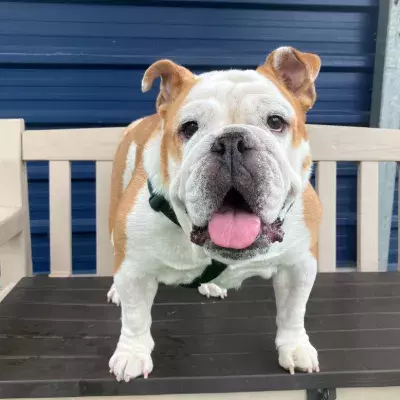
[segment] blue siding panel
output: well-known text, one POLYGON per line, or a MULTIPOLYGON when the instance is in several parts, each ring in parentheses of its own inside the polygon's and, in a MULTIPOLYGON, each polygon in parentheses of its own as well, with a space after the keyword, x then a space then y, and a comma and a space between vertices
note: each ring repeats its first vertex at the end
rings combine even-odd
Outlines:
MULTIPOLYGON (((388 271, 397 271, 398 255, 398 197, 398 191, 399 189, 397 184, 395 188, 393 209, 392 224, 391 234, 389 247, 388 264, 388 271)), ((396 182, 398 182, 399 174, 397 170, 396 177, 396 182)))
MULTIPOLYGON (((365 126, 369 124, 378 0, 224 0, 208 1, 198 0, 104 1, 0 1, 0 118, 24 118, 28 128, 57 128, 66 127, 126 125, 134 119, 153 112, 156 89, 146 94, 140 92, 141 77, 147 66, 156 59, 168 57, 189 67, 198 73, 218 68, 252 68, 263 62, 267 53, 281 45, 293 45, 304 51, 318 52, 322 59, 323 67, 317 82, 318 100, 308 119, 310 123, 365 126)), ((93 272, 95 268, 95 222, 94 163, 76 162, 72 168, 73 267, 75 272, 93 272)), ((41 162, 32 162, 28 165, 34 268, 37 273, 49 272, 48 221, 48 164, 41 162)), ((338 240, 337 253, 339 265, 354 265, 356 254, 356 166, 352 163, 339 164, 338 181, 338 240)), ((397 243, 394 230, 392 241, 397 243)))

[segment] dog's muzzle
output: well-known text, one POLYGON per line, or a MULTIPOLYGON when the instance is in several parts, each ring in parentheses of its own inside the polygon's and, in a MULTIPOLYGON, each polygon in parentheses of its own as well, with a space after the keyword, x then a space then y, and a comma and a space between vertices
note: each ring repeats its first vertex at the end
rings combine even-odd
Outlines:
POLYGON ((294 199, 290 194, 290 181, 287 164, 275 138, 269 138, 265 131, 258 128, 249 129, 245 126, 236 125, 225 128, 221 134, 215 136, 214 141, 210 144, 209 151, 198 164, 194 166, 188 189, 188 211, 194 223, 191 238, 193 243, 211 249, 229 249, 233 251, 267 248, 273 243, 282 241, 284 234, 282 227, 283 219, 294 199))

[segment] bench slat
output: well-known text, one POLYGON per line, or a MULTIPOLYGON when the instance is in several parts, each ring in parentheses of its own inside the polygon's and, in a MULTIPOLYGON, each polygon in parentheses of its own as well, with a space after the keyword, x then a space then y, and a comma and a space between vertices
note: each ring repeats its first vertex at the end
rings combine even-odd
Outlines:
MULTIPOLYGON (((176 304, 172 303, 155 305, 152 309, 153 322, 166 321, 172 321, 180 319, 185 320, 189 323, 200 318, 235 318, 240 319, 241 323, 246 323, 245 319, 249 317, 256 318, 275 317, 276 313, 275 303, 273 299, 268 299, 261 301, 255 301, 217 302, 210 308, 199 302, 193 303, 176 304)), ((0 309, 0 318, 12 318, 16 315, 23 319, 30 318, 47 320, 84 321, 119 321, 121 317, 121 310, 117 307, 104 301, 104 306, 91 304, 49 303, 45 304, 35 303, 14 303, 6 297, 0 309)), ((331 300, 323 299, 317 300, 312 297, 307 304, 307 317, 321 317, 331 315, 353 316, 357 314, 392 313, 400 313, 400 297, 371 298, 361 299, 339 299, 331 300)))
POLYGON ((138 379, 127 385, 110 377, 107 357, 83 358, 66 359, 52 358, 30 358, 22 360, 6 359, 0 360, 0 367, 5 383, 2 388, 4 397, 24 398, 28 392, 43 397, 56 397, 60 393, 66 397, 110 395, 118 395, 200 393, 215 393, 272 390, 295 390, 320 387, 322 383, 331 387, 365 387, 398 386, 400 374, 398 360, 400 356, 400 350, 384 349, 354 350, 345 349, 320 353, 322 364, 329 373, 319 374, 298 374, 294 377, 282 370, 278 365, 275 352, 269 353, 260 351, 256 354, 243 354, 202 356, 181 354, 164 358, 160 355, 155 357, 156 368, 149 379, 138 379))
POLYGON ((322 162, 319 162, 317 168, 317 191, 323 207, 322 219, 319 233, 318 252, 318 270, 321 272, 334 272, 336 269, 336 192, 337 180, 336 175, 337 167, 337 163, 333 161, 326 161, 322 162))
MULTIPOLYGON (((22 288, 34 290, 51 289, 56 291, 63 290, 104 290, 108 289, 112 283, 112 277, 72 277, 67 280, 61 280, 49 279, 48 277, 38 275, 34 279, 28 278, 23 278, 18 284, 17 289, 22 288)), ((314 286, 329 287, 356 285, 360 287, 365 286, 377 285, 378 280, 381 285, 400 285, 400 274, 393 272, 386 272, 362 274, 355 272, 347 272, 345 273, 336 273, 318 274, 314 286)), ((247 279, 243 283, 242 287, 272 287, 272 281, 261 279, 256 277, 247 279)), ((167 286, 159 285, 159 291, 164 290, 170 291, 176 289, 172 286, 167 286)))
POLYGON ((359 164, 358 183, 357 237, 357 270, 364 272, 378 271, 379 267, 378 256, 378 233, 379 217, 378 213, 379 201, 379 163, 375 162, 362 162, 359 164))
POLYGON ((29 130, 24 132, 23 137, 23 160, 55 160, 64 161, 68 160, 107 161, 111 161, 114 157, 117 146, 123 133, 124 128, 86 128, 84 129, 35 130, 29 130))
MULTIPOLYGON (((400 137, 397 129, 387 129, 343 126, 307 125, 313 157, 317 161, 398 161, 400 152, 400 137)), ((123 132, 123 128, 93 128, 89 129, 32 130, 25 131, 23 135, 23 160, 87 160, 108 161, 112 160, 123 132)))
POLYGON ((49 161, 49 194, 50 216, 50 275, 53 277, 66 277, 72 275, 72 241, 71 218, 71 170, 69 161, 49 161))
POLYGON ((307 125, 307 131, 310 137, 310 142, 313 158, 318 161, 399 161, 400 157, 400 137, 398 129, 390 129, 359 127, 324 125, 307 125))
MULTIPOLYGON (((275 355, 275 348, 274 341, 276 332, 240 333, 233 331, 226 335, 222 335, 218 333, 208 334, 207 338, 199 335, 182 335, 167 328, 164 335, 158 330, 153 330, 157 337, 157 345, 163 349, 162 355, 175 356, 178 349, 176 342, 180 342, 179 351, 185 354, 210 355, 216 354, 229 356, 233 354, 244 353, 260 354, 260 351, 272 354, 272 359, 275 355)), ((63 357, 92 358, 100 356, 106 356, 113 353, 119 334, 109 337, 100 337, 80 338, 76 336, 67 338, 63 337, 22 337, 14 336, 6 338, 0 338, 0 360, 3 356, 22 357, 46 357, 59 358, 63 357)), ((311 341, 319 351, 345 349, 352 350, 369 349, 400 348, 400 338, 399 331, 395 330, 367 331, 333 331, 329 332, 323 331, 311 333, 311 341)))
MULTIPOLYGON (((72 285, 69 289, 65 285, 80 282, 80 278, 57 279, 27 278, 22 283, 33 282, 36 289, 24 289, 25 300, 18 296, 19 284, 0 306, 0 390, 4 397, 27 398, 33 393, 39 397, 98 395, 110 393, 122 395, 180 393, 219 393, 240 391, 279 390, 331 387, 397 386, 400 378, 400 367, 399 304, 396 296, 390 297, 392 287, 400 283, 388 285, 387 274, 350 274, 356 289, 360 282, 359 298, 349 300, 337 299, 336 294, 343 291, 336 283, 337 274, 319 274, 317 289, 328 283, 333 292, 313 291, 307 311, 306 323, 311 340, 319 350, 322 374, 289 374, 279 367, 274 342, 276 330, 275 317, 275 303, 271 297, 272 292, 265 291, 263 301, 255 292, 237 291, 234 307, 227 301, 204 300, 196 291, 179 288, 163 288, 171 294, 165 298, 169 305, 158 302, 154 305, 152 331, 157 344, 154 353, 155 368, 149 380, 139 379, 130 384, 119 383, 109 374, 108 361, 118 340, 120 325, 120 309, 107 303, 95 304, 95 299, 88 298, 85 306, 62 304, 75 296, 72 285), (60 298, 58 291, 48 291, 50 304, 45 305, 34 304, 45 299, 40 296, 40 288, 48 287, 48 282, 63 288, 60 298), (375 280, 380 289, 376 292, 374 286, 364 284, 375 280), (332 296, 331 301, 321 300, 320 296, 332 296), (364 293, 372 297, 363 300, 364 293), (199 300, 193 305, 194 295, 199 300), (180 297, 181 304, 173 303, 180 297)), ((82 278, 89 291, 97 292, 98 284, 111 278, 82 278)))
POLYGON ((104 276, 108 276, 112 275, 113 269, 113 250, 111 245, 108 224, 109 201, 110 197, 110 189, 112 166, 112 161, 101 161, 96 163, 96 253, 97 275, 104 276))
MULTIPOLYGON (((86 290, 78 289, 63 289, 56 290, 47 288, 39 289, 24 289, 17 286, 7 299, 7 303, 12 302, 45 304, 84 305, 91 305, 102 306, 107 305, 105 302, 107 291, 111 284, 111 280, 109 286, 104 289, 91 289, 86 290)), ((381 284, 377 283, 374 285, 343 285, 339 291, 336 285, 324 286, 316 285, 313 289, 313 301, 332 301, 358 299, 387 298, 391 298, 395 297, 400 299, 400 283, 388 284, 381 284)), ((188 303, 197 303, 199 300, 199 294, 194 290, 181 290, 177 288, 171 288, 162 286, 158 292, 155 300, 155 304, 160 305, 172 304, 176 305, 188 303)), ((263 301, 274 298, 274 293, 272 285, 268 286, 242 286, 239 291, 233 290, 229 291, 229 299, 225 300, 230 304, 236 304, 243 301, 243 299, 251 299, 254 301, 263 301)), ((400 317, 398 323, 400 329, 400 317)))
MULTIPOLYGON (((120 319, 102 321, 90 320, 69 320, 33 318, 0 317, 0 335, 7 336, 20 336, 27 337, 40 335, 51 337, 57 336, 62 337, 115 337, 120 335, 121 329, 120 319)), ((232 334, 232 332, 249 334, 270 333, 276 333, 276 319, 274 315, 267 317, 256 317, 239 319, 235 317, 222 319, 214 318, 191 320, 190 323, 184 319, 152 321, 152 332, 178 332, 182 335, 232 334)), ((386 313, 343 315, 339 314, 331 315, 306 316, 306 326, 309 334, 336 330, 357 332, 361 330, 374 331, 378 334, 387 330, 396 330, 400 338, 400 321, 396 312, 386 313)))

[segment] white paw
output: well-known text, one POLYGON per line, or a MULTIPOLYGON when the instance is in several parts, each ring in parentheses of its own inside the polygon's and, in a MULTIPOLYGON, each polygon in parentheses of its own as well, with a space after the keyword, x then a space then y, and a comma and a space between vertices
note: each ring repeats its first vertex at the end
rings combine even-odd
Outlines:
POLYGON ((316 349, 308 342, 307 343, 295 344, 287 344, 283 345, 278 348, 279 356, 279 362, 280 366, 287 370, 292 374, 295 374, 295 369, 306 372, 311 373, 315 372, 319 372, 319 367, 318 354, 316 349))
POLYGON ((207 283, 205 284, 201 284, 198 289, 199 293, 207 297, 207 298, 214 297, 219 297, 223 299, 228 296, 227 295, 227 290, 223 288, 222 288, 217 285, 213 283, 207 283))
POLYGON ((129 350, 121 349, 117 349, 114 353, 109 362, 110 373, 113 373, 116 377, 117 381, 123 381, 128 382, 131 380, 143 375, 146 380, 153 369, 153 364, 152 359, 150 355, 145 353, 135 353, 129 350))
POLYGON ((111 302, 117 305, 118 307, 120 304, 120 299, 119 295, 115 286, 115 284, 112 284, 108 293, 107 294, 107 298, 108 302, 111 302))

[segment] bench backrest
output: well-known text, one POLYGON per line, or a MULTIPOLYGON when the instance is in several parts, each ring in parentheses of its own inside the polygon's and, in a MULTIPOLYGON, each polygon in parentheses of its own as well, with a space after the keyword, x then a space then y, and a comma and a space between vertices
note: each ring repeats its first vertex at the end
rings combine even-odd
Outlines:
MULTIPOLYGON (((43 160, 49 161, 49 165, 51 276, 68 276, 72 274, 71 216, 71 175, 70 162, 77 160, 88 160, 96 162, 96 197, 97 275, 108 275, 112 273, 112 252, 108 230, 108 211, 109 191, 112 161, 124 128, 96 128, 90 129, 40 130, 15 131, 0 135, 2 145, 5 136, 22 135, 21 148, 21 162, 43 160)), ((357 240, 357 270, 362 271, 378 271, 378 227, 379 161, 400 161, 400 131, 392 130, 353 127, 308 125, 313 159, 317 165, 316 176, 317 190, 323 204, 324 209, 319 241, 319 270, 323 272, 332 272, 336 270, 336 170, 338 161, 355 161, 359 163, 358 185, 357 240)), ((10 130, 9 121, 0 121, 0 133, 2 128, 10 130)))

